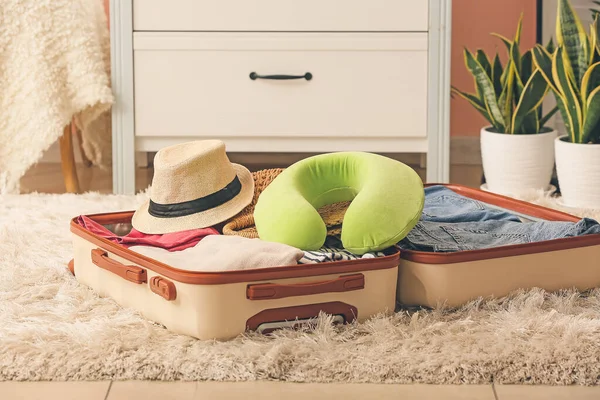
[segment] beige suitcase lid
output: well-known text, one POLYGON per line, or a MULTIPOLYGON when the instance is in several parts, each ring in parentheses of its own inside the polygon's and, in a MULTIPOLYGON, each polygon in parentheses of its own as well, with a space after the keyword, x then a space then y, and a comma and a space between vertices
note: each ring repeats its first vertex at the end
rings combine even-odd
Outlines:
MULTIPOLYGON (((600 245, 600 233, 581 236, 550 240, 525 244, 511 245, 487 249, 462 251, 449 253, 437 253, 406 250, 401 251, 400 258, 410 261, 425 264, 449 264, 515 256, 600 245)), ((523 216, 552 221, 577 222, 582 218, 559 211, 512 198, 456 184, 425 184, 426 187, 440 185, 450 189, 460 195, 492 205, 523 216)))

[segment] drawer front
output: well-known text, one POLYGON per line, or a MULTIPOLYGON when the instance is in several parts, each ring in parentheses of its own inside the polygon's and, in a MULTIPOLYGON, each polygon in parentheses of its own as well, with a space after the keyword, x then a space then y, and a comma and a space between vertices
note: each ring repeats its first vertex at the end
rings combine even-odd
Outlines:
POLYGON ((428 0, 254 0, 133 0, 134 30, 139 31, 428 31, 428 0))
POLYGON ((137 136, 222 137, 425 137, 427 109, 427 35, 417 33, 371 34, 161 34, 134 34, 135 110, 135 130, 137 136), (276 80, 249 78, 252 72, 261 75, 312 75, 312 79, 276 80))

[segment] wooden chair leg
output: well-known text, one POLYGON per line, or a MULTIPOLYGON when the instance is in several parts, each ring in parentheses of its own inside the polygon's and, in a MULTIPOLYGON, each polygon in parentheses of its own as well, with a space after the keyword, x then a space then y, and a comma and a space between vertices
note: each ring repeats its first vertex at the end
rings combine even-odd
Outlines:
POLYGON ((80 130, 75 126, 74 127, 74 131, 78 141, 78 146, 81 159, 85 167, 89 167, 88 168, 92 166, 92 163, 86 155, 82 145, 82 134, 80 130))
POLYGON ((59 138, 62 171, 66 189, 67 192, 72 193, 80 193, 79 185, 74 157, 73 139, 72 132, 72 127, 70 123, 64 128, 63 135, 59 138))

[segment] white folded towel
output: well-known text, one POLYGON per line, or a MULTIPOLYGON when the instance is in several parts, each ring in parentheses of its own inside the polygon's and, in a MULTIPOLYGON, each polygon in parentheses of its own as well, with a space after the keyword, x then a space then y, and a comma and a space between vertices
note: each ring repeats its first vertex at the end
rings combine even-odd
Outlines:
POLYGON ((201 240, 196 246, 179 251, 171 252, 165 249, 149 246, 133 246, 128 249, 178 269, 202 272, 215 272, 237 270, 243 270, 293 265, 298 265, 298 261, 304 256, 304 252, 296 248, 283 244, 264 241, 260 239, 250 239, 236 236, 210 235, 201 240))

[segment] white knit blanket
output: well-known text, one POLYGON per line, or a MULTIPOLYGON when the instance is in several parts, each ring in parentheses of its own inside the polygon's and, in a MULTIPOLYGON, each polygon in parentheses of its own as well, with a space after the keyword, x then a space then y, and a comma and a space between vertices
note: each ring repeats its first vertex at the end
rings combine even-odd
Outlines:
POLYGON ((110 115, 108 111, 113 100, 110 84, 110 42, 105 12, 101 0, 0 0, 0 193, 18 192, 20 178, 62 134, 64 127, 74 118, 77 125, 82 132, 84 152, 95 164, 103 166, 110 163, 110 115))

